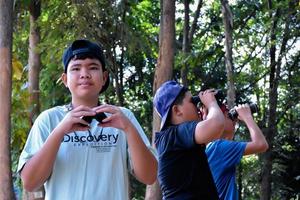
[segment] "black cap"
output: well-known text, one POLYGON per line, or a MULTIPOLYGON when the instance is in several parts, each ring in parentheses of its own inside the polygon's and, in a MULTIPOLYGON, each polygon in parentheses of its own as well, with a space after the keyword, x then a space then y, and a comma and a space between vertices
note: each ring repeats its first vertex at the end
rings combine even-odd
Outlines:
MULTIPOLYGON (((88 40, 80 39, 82 40, 76 40, 66 49, 65 50, 62 59, 64 67, 64 72, 67 73, 67 70, 68 64, 73 57, 78 56, 85 56, 89 57, 96 58, 101 62, 102 68, 103 71, 107 71, 105 67, 105 59, 101 45, 95 43, 88 40)), ((109 76, 106 82, 102 88, 100 92, 101 93, 105 91, 109 85, 109 76)))

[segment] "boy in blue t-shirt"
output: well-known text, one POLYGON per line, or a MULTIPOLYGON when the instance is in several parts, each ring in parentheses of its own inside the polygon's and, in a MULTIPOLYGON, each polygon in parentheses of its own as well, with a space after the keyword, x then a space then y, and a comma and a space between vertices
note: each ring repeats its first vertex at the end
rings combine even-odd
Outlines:
MULTIPOLYGON (((246 155, 258 153, 266 151, 268 147, 268 144, 260 129, 255 122, 252 115, 248 104, 240 105, 234 108, 238 114, 238 119, 245 123, 250 133, 251 141, 247 142, 241 142, 233 141, 234 134, 235 130, 235 121, 231 120, 228 116, 228 111, 224 105, 220 106, 223 112, 225 117, 225 126, 221 138, 212 142, 207 145, 206 152, 211 171, 218 191, 219 197, 222 200, 237 200, 238 198, 237 188, 235 178, 236 171, 236 167, 240 162, 243 155, 246 155)), ((206 117, 206 109, 203 109, 202 112, 205 120, 206 117)))
POLYGON ((168 81, 161 85, 154 97, 154 106, 161 118, 161 130, 155 134, 155 143, 158 153, 159 158, 158 167, 158 179, 163 195, 163 199, 182 200, 211 200, 218 199, 216 188, 210 171, 205 152, 205 144, 220 137, 224 127, 224 117, 215 99, 215 92, 212 90, 207 90, 198 94, 202 102, 208 109, 207 119, 202 122, 197 109, 193 102, 191 93, 184 87, 173 81, 168 81))

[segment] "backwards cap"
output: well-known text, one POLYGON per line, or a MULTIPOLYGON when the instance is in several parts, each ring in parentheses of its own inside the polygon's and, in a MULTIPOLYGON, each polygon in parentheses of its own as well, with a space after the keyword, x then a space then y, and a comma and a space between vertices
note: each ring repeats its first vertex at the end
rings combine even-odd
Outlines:
MULTIPOLYGON (((75 40, 67 49, 66 48, 62 57, 62 61, 64 66, 64 72, 67 73, 68 63, 69 65, 70 60, 76 56, 85 56, 89 57, 96 58, 101 62, 102 68, 103 71, 107 71, 105 67, 105 59, 102 48, 99 44, 92 42, 88 40, 80 39, 82 40, 75 40)), ((101 93, 105 91, 109 85, 109 76, 106 82, 102 88, 100 92, 101 93)))
POLYGON ((153 103, 156 110, 160 116, 161 118, 161 123, 160 130, 162 130, 166 124, 165 125, 168 116, 169 114, 170 109, 178 96, 180 93, 184 88, 184 87, 180 85, 175 81, 168 81, 164 83, 163 83, 158 90, 157 90, 153 100, 153 103))

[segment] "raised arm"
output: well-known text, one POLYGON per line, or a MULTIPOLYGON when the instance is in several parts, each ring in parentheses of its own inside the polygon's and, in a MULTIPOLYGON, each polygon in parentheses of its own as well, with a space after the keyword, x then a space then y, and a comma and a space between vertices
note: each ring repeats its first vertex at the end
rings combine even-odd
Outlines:
POLYGON ((246 125, 250 133, 251 141, 247 142, 247 144, 245 150, 244 155, 248 155, 258 153, 265 152, 268 148, 268 144, 261 130, 258 126, 254 120, 252 115, 248 104, 244 104, 242 105, 236 106, 235 108, 238 113, 238 119, 244 122, 246 125))
POLYGON ((204 120, 198 123, 196 127, 195 139, 198 144, 206 144, 213 140, 220 138, 221 135, 224 129, 224 116, 219 106, 216 101, 215 97, 215 93, 211 90, 207 90, 205 91, 200 93, 199 95, 201 100, 204 105, 208 110, 208 113, 204 120))

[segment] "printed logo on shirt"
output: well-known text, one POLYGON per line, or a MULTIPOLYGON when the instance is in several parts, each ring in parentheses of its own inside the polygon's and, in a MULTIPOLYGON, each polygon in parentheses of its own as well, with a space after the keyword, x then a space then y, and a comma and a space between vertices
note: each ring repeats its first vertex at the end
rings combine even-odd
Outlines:
POLYGON ((112 148, 116 147, 119 138, 119 134, 103 134, 103 128, 100 133, 101 134, 97 134, 93 135, 92 134, 84 135, 71 134, 65 135, 62 141, 62 143, 72 143, 74 147, 89 147, 96 150, 98 152, 110 152, 112 148))

